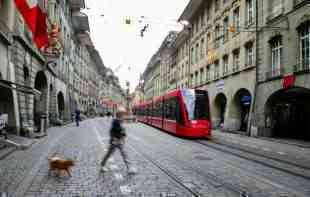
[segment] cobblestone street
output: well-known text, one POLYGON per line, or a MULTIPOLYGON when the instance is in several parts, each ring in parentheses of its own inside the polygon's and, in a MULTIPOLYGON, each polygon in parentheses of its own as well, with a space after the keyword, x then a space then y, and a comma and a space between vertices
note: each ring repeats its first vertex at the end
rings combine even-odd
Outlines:
POLYGON ((108 161, 107 166, 109 170, 104 174, 100 172, 100 161, 107 149, 109 141, 109 135, 110 119, 97 119, 83 121, 80 127, 76 127, 72 124, 62 127, 48 129, 48 136, 37 141, 32 147, 25 151, 16 151, 0 161, 0 190, 12 196, 146 196, 183 196, 236 197, 245 192, 250 196, 264 197, 271 196, 277 197, 310 196, 310 178, 302 177, 262 163, 253 161, 206 145, 215 143, 211 141, 181 139, 167 134, 156 129, 139 123, 126 124, 128 139, 126 147, 131 163, 138 170, 136 175, 128 175, 124 164, 118 152, 108 161), (61 154, 76 161, 76 165, 72 169, 72 177, 63 176, 57 177, 53 175, 48 176, 48 163, 47 158, 54 153, 61 154))

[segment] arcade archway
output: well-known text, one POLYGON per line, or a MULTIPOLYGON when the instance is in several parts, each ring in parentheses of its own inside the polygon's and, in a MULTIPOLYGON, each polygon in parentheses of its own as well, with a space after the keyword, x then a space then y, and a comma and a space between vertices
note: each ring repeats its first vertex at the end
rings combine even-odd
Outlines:
POLYGON ((59 92, 57 95, 58 112, 58 118, 61 120, 63 120, 64 116, 65 106, 64 96, 62 92, 59 92))
POLYGON ((247 131, 248 122, 250 110, 252 99, 251 92, 246 89, 242 88, 237 91, 233 98, 231 109, 231 117, 232 115, 235 120, 237 130, 238 129, 241 131, 247 131))
POLYGON ((219 93, 215 98, 214 105, 215 106, 214 115, 219 121, 218 124, 219 122, 218 126, 222 125, 223 124, 224 124, 225 119, 225 115, 227 103, 227 99, 225 95, 223 93, 219 93))
POLYGON ((39 71, 36 76, 35 79, 35 89, 39 90, 41 93, 41 95, 40 96, 36 96, 34 100, 34 121, 35 125, 39 130, 40 128, 40 116, 42 115, 46 115, 47 109, 47 102, 48 88, 48 84, 47 79, 43 71, 39 71))
MULTIPOLYGON (((14 107, 12 90, 8 88, 0 86, 0 115, 3 114, 7 114, 8 120, 8 130, 13 129, 16 127, 15 118, 14 107)), ((1 80, 1 75, 0 78, 1 80)))
POLYGON ((266 120, 267 126, 271 128, 273 137, 286 138, 298 139, 305 140, 310 140, 310 101, 310 89, 295 87, 292 88, 280 90, 272 94, 268 99, 265 106, 266 120))

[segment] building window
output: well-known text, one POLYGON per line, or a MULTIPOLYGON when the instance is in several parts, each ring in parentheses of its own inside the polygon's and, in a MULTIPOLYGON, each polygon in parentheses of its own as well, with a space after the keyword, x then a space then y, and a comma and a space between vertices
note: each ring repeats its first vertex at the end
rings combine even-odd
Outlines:
POLYGON ((223 21, 224 35, 223 40, 224 38, 224 42, 228 41, 229 35, 229 31, 228 30, 229 26, 228 28, 229 24, 229 18, 227 17, 225 17, 223 21))
POLYGON ((218 24, 215 28, 215 48, 218 48, 220 43, 220 28, 218 24))
POLYGON ((195 63, 198 63, 199 59, 199 43, 196 44, 195 57, 195 63))
POLYGON ((278 36, 276 37, 270 41, 271 51, 271 76, 277 76, 281 74, 280 72, 281 72, 282 56, 282 50, 283 46, 282 45, 282 41, 280 36, 278 36))
POLYGON ((234 9, 233 14, 233 24, 236 30, 237 33, 240 26, 240 11, 239 7, 238 7, 234 9))
POLYGON ((220 75, 218 74, 220 74, 219 71, 219 61, 215 61, 214 66, 214 75, 215 79, 218 79, 220 75))
POLYGON ((191 78, 190 82, 192 87, 194 86, 194 78, 193 74, 191 74, 191 78))
POLYGON ((246 24, 249 25, 253 23, 254 21, 254 4, 253 0, 246 0, 246 9, 247 19, 246 24))
POLYGON ((206 81, 210 81, 211 79, 210 66, 209 64, 206 68, 206 81))
POLYGON ((205 13, 206 12, 202 11, 201 16, 201 26, 202 28, 205 24, 205 13))
POLYGON ((220 0, 215 0, 215 12, 217 12, 219 10, 220 6, 220 0))
POLYGON ((225 55, 223 58, 223 75, 226 75, 228 72, 228 55, 225 55))
MULTIPOLYGON (((207 36, 207 44, 209 45, 211 42, 211 33, 208 33, 207 36)), ((207 49, 208 49, 208 48, 207 47, 207 49)))
POLYGON ((309 69, 310 65, 310 21, 307 22, 299 28, 300 46, 300 60, 302 68, 305 69, 305 68, 309 69))
POLYGON ((195 53, 194 48, 191 48, 191 63, 193 66, 194 63, 195 55, 194 51, 195 53))
POLYGON ((204 58, 205 52, 204 45, 205 47, 204 40, 204 39, 201 40, 200 51, 200 57, 201 59, 204 58))
POLYGON ((250 43, 246 45, 246 66, 253 66, 254 64, 254 54, 253 43, 250 43))
POLYGON ((241 50, 237 49, 233 51, 233 72, 235 72, 239 71, 240 59, 240 51, 241 50))
POLYGON ((201 68, 200 71, 200 84, 203 84, 204 82, 204 75, 205 77, 204 72, 204 68, 201 68))
POLYGON ((211 17, 211 7, 212 6, 208 5, 206 15, 206 20, 207 22, 210 21, 211 17))
POLYGON ((195 86, 197 86, 199 82, 199 72, 197 70, 195 73, 195 86))

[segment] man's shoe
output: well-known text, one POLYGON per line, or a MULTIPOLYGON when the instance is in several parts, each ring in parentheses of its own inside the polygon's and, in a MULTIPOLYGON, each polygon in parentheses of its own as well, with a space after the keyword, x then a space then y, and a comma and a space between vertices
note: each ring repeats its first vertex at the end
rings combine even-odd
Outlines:
POLYGON ((129 175, 133 175, 137 173, 137 169, 133 167, 132 167, 128 169, 127 172, 129 175))

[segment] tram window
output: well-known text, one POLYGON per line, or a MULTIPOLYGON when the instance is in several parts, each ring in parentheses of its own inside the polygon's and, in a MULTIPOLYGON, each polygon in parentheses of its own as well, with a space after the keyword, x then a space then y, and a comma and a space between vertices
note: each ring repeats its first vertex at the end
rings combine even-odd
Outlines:
POLYGON ((176 115, 176 119, 179 124, 184 124, 184 123, 181 112, 180 107, 179 100, 176 100, 176 109, 175 113, 176 115))
POLYGON ((164 110, 165 114, 165 118, 171 120, 176 120, 177 118, 176 119, 177 115, 176 117, 177 109, 176 111, 177 105, 177 99, 175 98, 171 98, 173 99, 170 99, 166 101, 165 102, 165 108, 164 110))
POLYGON ((195 104, 194 119, 209 119, 209 100, 207 92, 203 91, 196 90, 196 99, 195 104))

